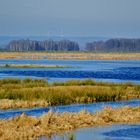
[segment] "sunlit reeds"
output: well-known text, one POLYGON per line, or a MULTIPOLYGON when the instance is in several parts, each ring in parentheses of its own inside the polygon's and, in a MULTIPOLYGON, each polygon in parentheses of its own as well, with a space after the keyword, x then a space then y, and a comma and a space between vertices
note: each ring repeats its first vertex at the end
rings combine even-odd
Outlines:
POLYGON ((37 64, 0 64, 0 68, 72 68, 72 66, 67 66, 57 65, 53 65, 39 64, 41 65, 37 64))
POLYGON ((133 98, 139 98, 140 96, 140 85, 136 85, 131 83, 118 83, 98 82, 90 79, 84 80, 72 80, 65 82, 55 82, 51 84, 48 84, 47 80, 41 79, 29 79, 31 78, 20 80, 22 79, 11 78, 13 79, 1 79, 0 82, 0 99, 21 100, 27 101, 38 100, 45 100, 51 105, 69 104, 76 103, 88 103, 106 101, 112 101, 121 100, 125 99, 125 100, 133 98))
POLYGON ((47 57, 49 59, 71 59, 88 60, 140 60, 140 53, 102 53, 88 52, 84 52, 80 51, 82 52, 0 52, 0 59, 16 59, 14 58, 19 59, 44 59, 44 57, 47 57))
MULTIPOLYGON (((28 139, 33 140, 41 137, 42 136, 49 136, 51 140, 51 135, 62 134, 63 134, 67 131, 70 133, 73 129, 85 127, 107 125, 119 123, 121 124, 130 123, 139 123, 140 121, 140 107, 130 107, 126 106, 124 107, 115 108, 107 107, 98 112, 94 113, 93 113, 83 110, 79 112, 65 112, 61 113, 49 111, 48 113, 45 113, 39 117, 29 116, 25 114, 20 115, 10 119, 2 120, 0 118, 0 138, 4 140, 13 140, 28 139)), ((68 136, 67 140, 74 140, 75 138, 73 134, 72 133, 67 135, 68 136)))

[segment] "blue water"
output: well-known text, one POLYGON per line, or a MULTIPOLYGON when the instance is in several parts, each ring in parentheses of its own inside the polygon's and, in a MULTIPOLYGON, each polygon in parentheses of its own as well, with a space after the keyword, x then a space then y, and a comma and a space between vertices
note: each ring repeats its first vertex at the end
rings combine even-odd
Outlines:
POLYGON ((66 112, 64 111, 73 112, 78 112, 84 109, 85 110, 92 112, 96 112, 102 109, 106 106, 110 106, 116 108, 114 107, 127 106, 140 106, 140 100, 129 100, 127 101, 108 102, 104 102, 88 104, 76 104, 68 105, 58 106, 46 107, 42 107, 27 109, 12 109, 4 110, 0 110, 0 118, 5 119, 10 118, 15 116, 20 115, 23 113, 26 113, 27 115, 38 116, 42 115, 44 113, 48 112, 50 110, 58 112, 66 112))
POLYGON ((120 82, 129 81, 133 82, 140 83, 140 61, 138 60, 132 61, 128 60, 124 61, 103 61, 83 60, 45 60, 47 59, 41 60, 16 60, 10 59, 12 60, 0 60, 0 64, 6 64, 10 63, 21 64, 28 64, 26 63, 35 64, 44 64, 59 65, 74 66, 74 68, 1 68, 0 71, 0 78, 9 77, 19 77, 23 78, 27 77, 40 78, 47 78, 51 81, 61 80, 76 79, 92 78, 94 79, 107 81, 120 82))
POLYGON ((118 125, 101 126, 78 129, 68 133, 66 133, 63 135, 54 135, 50 137, 52 138, 48 138, 44 136, 40 137, 40 139, 38 140, 69 140, 69 135, 73 134, 72 135, 74 136, 74 140, 140 140, 140 124, 123 124, 116 124, 118 125))
MULTIPOLYGON (((132 124, 134 125, 122 125, 126 127, 117 130, 113 130, 109 132, 104 132, 103 135, 110 137, 114 137, 115 138, 120 137, 121 139, 125 138, 129 139, 127 138, 132 139, 138 139, 139 140, 140 138, 140 132, 139 134, 140 130, 140 125, 138 124, 139 125, 134 124, 136 125, 132 124)), ((117 124, 116 126, 118 127, 117 124)))

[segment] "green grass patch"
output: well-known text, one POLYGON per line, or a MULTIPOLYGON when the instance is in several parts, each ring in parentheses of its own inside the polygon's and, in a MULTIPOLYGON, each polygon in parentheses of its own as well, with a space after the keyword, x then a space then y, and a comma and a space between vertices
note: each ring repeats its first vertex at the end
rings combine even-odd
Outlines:
POLYGON ((49 84, 47 80, 48 79, 33 79, 29 78, 25 79, 11 78, 8 78, 4 79, 0 79, 0 99, 29 100, 44 99, 50 103, 52 105, 60 105, 76 103, 90 103, 94 102, 109 101, 124 100, 135 98, 140 98, 140 85, 136 85, 131 83, 117 83, 99 82, 90 79, 82 80, 72 80, 64 82, 56 82, 49 84))

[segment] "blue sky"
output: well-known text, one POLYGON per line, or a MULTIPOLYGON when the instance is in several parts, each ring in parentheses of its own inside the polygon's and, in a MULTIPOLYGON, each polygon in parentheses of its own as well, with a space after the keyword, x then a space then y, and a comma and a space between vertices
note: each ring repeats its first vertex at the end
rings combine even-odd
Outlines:
POLYGON ((67 36, 91 36, 114 37, 140 37, 140 0, 0 0, 0 35, 46 35, 50 34, 51 35, 58 35, 63 34, 67 36))

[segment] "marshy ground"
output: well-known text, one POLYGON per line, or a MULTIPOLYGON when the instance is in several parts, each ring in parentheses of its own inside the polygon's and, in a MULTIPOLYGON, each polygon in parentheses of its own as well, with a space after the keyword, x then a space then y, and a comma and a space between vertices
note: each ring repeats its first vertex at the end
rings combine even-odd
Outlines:
POLYGON ((70 131, 74 129, 83 127, 96 126, 109 125, 118 123, 121 124, 132 123, 136 123, 140 122, 140 107, 132 107, 124 106, 126 107, 115 108, 107 107, 100 111, 96 113, 91 113, 84 110, 77 113, 68 112, 60 113, 50 111, 47 113, 39 117, 28 116, 25 114, 23 114, 19 116, 5 120, 0 120, 0 138, 5 140, 17 140, 21 139, 21 140, 38 138, 41 136, 50 136, 53 134, 64 133, 62 132, 70 131))
POLYGON ((140 98, 140 85, 138 85, 130 83, 118 83, 98 82, 90 79, 82 80, 72 80, 64 82, 58 82, 48 83, 47 80, 43 79, 31 79, 29 78, 25 79, 11 78, 7 78, 5 79, 1 79, 0 82, 0 108, 3 109, 14 108, 41 107, 55 105, 63 105, 77 103, 89 103, 105 101, 109 101, 126 100, 131 99, 140 98))
POLYGON ((63 60, 67 59, 69 60, 73 59, 71 60, 77 60, 75 59, 80 60, 140 60, 140 53, 102 53, 86 52, 0 52, 0 59, 45 59, 43 58, 52 59, 59 59, 63 60))
MULTIPOLYGON (((0 109, 19 108, 27 108, 45 106, 58 105, 62 105, 76 103, 88 103, 105 101, 128 100, 126 99, 140 98, 140 85, 129 83, 118 83, 98 82, 90 79, 82 80, 72 80, 64 82, 58 82, 48 83, 47 79, 34 79, 26 78, 28 79, 8 78, 0 79, 0 109)), ((91 113, 84 110, 77 113, 69 112, 65 112, 61 113, 49 111, 48 113, 44 113, 42 116, 38 117, 28 116, 25 114, 20 115, 13 118, 5 119, 0 119, 0 139, 5 140, 19 140, 32 139, 36 139, 42 136, 50 136, 54 134, 64 133, 64 132, 83 127, 109 125, 119 123, 135 123, 140 122, 140 107, 134 107, 124 106, 126 107, 115 108, 107 107, 100 111, 95 113, 91 113)))

